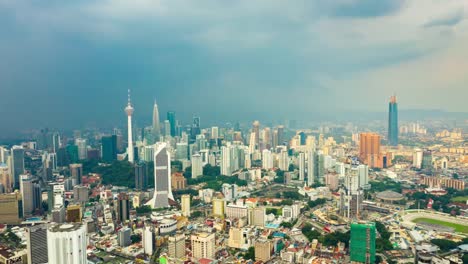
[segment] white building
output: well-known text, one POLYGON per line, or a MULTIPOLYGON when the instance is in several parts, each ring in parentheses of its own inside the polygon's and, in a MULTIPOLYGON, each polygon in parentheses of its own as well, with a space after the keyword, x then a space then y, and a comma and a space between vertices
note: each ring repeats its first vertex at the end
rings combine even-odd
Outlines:
POLYGON ((231 152, 229 147, 224 146, 222 147, 221 148, 221 174, 223 175, 230 176, 232 175, 231 162, 231 152))
POLYGON ((195 234, 191 235, 191 244, 193 257, 197 259, 205 258, 210 259, 214 259, 215 257, 215 234, 213 233, 197 233, 199 234, 195 234))
POLYGON ((273 168, 273 159, 271 151, 267 149, 264 149, 262 152, 262 168, 268 170, 273 168))
POLYGON ((153 208, 159 208, 168 207, 169 205, 168 199, 175 200, 172 193, 171 182, 171 175, 170 154, 167 148, 167 143, 158 142, 155 146, 154 162, 154 166, 155 188, 153 198, 147 203, 153 208))
POLYGON ((305 177, 305 154, 304 152, 300 152, 298 157, 299 173, 299 179, 300 181, 304 181, 305 177))
POLYGON ((202 175, 203 175, 203 165, 202 158, 200 154, 194 154, 192 157, 191 162, 191 166, 192 166, 191 170, 192 174, 192 178, 196 178, 202 175))
POLYGON ((87 252, 86 254, 87 247, 86 226, 80 223, 68 223, 64 224, 56 224, 49 227, 47 232, 48 258, 49 264, 61 264, 65 263, 70 264, 83 264, 87 263, 87 252))
POLYGON ((182 215, 188 217, 190 217, 191 214, 190 209, 190 195, 188 194, 186 194, 181 196, 181 205, 182 215))

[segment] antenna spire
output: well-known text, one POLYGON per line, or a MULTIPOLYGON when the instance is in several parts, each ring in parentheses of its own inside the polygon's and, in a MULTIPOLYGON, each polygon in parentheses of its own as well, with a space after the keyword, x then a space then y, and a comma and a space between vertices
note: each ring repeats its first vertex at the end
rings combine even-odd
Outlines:
POLYGON ((131 105, 131 98, 130 93, 130 89, 128 89, 128 105, 131 105))

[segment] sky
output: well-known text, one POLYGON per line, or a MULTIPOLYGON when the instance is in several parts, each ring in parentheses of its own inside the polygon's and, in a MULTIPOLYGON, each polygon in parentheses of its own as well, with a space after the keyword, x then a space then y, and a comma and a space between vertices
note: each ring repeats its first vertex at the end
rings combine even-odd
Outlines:
POLYGON ((153 102, 157 100, 163 121, 166 111, 173 110, 181 116, 201 115, 202 119, 245 118, 254 119, 258 116, 287 117, 300 113, 308 119, 318 115, 348 112, 386 112, 389 97, 396 93, 401 109, 439 109, 452 112, 468 112, 468 0, 306 0, 302 1, 242 0, 235 1, 129 0, 73 0, 0 0, 0 115, 4 132, 36 127, 77 127, 85 125, 112 125, 119 121, 125 124, 124 108, 127 98, 127 89, 131 89, 136 119, 149 124, 153 102))

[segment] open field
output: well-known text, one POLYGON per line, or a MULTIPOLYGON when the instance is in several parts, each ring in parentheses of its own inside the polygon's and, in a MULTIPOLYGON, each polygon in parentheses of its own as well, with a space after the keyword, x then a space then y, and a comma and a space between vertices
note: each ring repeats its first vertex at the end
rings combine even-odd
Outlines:
POLYGON ((453 202, 461 202, 465 203, 468 199, 468 196, 458 196, 460 197, 455 197, 450 200, 453 202))
POLYGON ((468 226, 460 224, 453 223, 439 220, 428 218, 417 218, 413 220, 411 220, 415 223, 420 223, 433 224, 448 227, 455 229, 455 231, 468 234, 468 226))

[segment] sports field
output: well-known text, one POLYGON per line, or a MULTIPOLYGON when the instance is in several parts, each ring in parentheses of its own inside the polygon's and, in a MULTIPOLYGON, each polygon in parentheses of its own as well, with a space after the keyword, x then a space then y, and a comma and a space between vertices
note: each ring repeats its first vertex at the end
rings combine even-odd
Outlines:
POLYGON ((465 203, 468 199, 468 196, 458 196, 460 197, 455 197, 450 200, 453 202, 461 202, 465 203))
POLYGON ((454 228, 456 232, 467 233, 468 235, 468 226, 467 226, 460 224, 452 223, 444 221, 434 219, 426 218, 417 218, 413 220, 411 220, 415 223, 422 223, 433 224, 448 227, 454 228))

